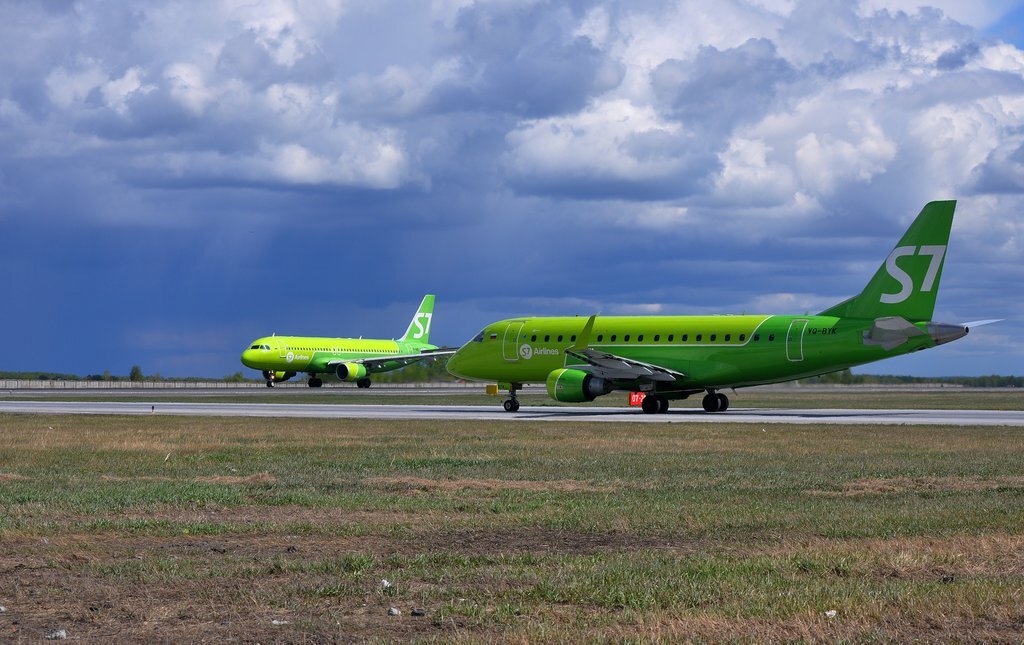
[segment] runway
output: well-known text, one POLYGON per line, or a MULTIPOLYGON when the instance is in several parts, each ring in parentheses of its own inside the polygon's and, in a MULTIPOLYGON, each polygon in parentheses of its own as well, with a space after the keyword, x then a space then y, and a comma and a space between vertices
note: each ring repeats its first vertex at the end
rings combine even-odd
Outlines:
POLYGON ((913 410, 734 408, 725 413, 708 414, 699 409, 676 409, 664 414, 645 414, 634 408, 588 407, 524 406, 516 414, 506 413, 498 406, 313 404, 131 402, 0 401, 0 413, 72 415, 155 415, 229 417, 267 417, 333 419, 455 420, 522 422, 527 421, 677 423, 815 424, 987 426, 1024 426, 1024 411, 966 410, 913 410))

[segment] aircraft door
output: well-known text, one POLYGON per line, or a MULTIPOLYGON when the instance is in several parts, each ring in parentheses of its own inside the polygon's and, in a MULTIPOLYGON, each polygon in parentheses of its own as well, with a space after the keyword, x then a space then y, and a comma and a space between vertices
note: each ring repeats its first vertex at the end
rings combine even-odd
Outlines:
POLYGON ((798 319, 792 321, 789 327, 787 335, 786 347, 787 359, 792 362, 800 362, 804 359, 803 346, 803 340, 805 331, 809 321, 806 319, 798 319))
POLYGON ((525 323, 522 321, 515 321, 509 323, 505 331, 503 342, 503 356, 506 361, 517 361, 519 358, 518 343, 519 335, 525 323))

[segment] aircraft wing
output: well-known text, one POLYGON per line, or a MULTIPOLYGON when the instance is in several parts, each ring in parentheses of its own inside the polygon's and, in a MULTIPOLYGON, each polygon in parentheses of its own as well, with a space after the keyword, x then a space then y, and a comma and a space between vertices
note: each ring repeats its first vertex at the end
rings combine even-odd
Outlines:
POLYGON ((580 349, 570 348, 565 350, 566 354, 584 362, 587 366, 573 366, 573 368, 582 370, 603 378, 615 380, 643 380, 650 381, 673 382, 686 376, 682 373, 666 368, 589 348, 580 349))
POLYGON ((451 355, 455 353, 458 349, 450 348, 438 348, 414 354, 396 355, 387 355, 367 358, 351 359, 335 359, 325 363, 329 367, 335 367, 340 364, 349 363, 362 364, 369 370, 388 362, 398 361, 408 364, 423 358, 451 355))

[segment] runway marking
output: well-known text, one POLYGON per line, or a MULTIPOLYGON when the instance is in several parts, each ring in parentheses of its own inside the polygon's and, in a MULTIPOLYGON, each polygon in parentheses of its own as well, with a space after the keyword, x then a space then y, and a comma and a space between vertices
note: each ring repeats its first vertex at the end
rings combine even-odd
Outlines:
POLYGON ((497 406, 314 404, 183 403, 153 401, 131 402, 0 401, 0 412, 25 414, 148 415, 346 419, 451 420, 505 421, 510 422, 534 421, 684 423, 813 424, 992 426, 1024 427, 1024 411, 968 410, 940 410, 800 409, 735 408, 725 413, 708 414, 699 409, 676 409, 664 414, 645 414, 638 410, 627 408, 534 406, 522 407, 517 414, 507 413, 497 406))

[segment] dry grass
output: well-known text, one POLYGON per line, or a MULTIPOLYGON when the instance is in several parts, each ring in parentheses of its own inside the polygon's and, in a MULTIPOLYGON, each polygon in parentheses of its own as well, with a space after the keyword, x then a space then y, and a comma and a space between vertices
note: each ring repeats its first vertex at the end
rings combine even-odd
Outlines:
POLYGON ((38 640, 54 629, 67 628, 71 638, 99 641, 277 641, 296 642, 445 640, 467 642, 880 640, 885 641, 1018 640, 1024 625, 1019 599, 1024 588, 1024 454, 1018 430, 1001 428, 838 427, 713 425, 677 427, 636 424, 396 422, 94 417, 72 418, 0 416, 0 606, 0 640, 38 640), (390 605, 403 610, 402 616, 387 617, 390 605))

